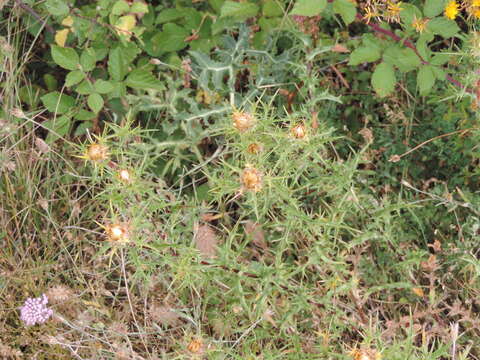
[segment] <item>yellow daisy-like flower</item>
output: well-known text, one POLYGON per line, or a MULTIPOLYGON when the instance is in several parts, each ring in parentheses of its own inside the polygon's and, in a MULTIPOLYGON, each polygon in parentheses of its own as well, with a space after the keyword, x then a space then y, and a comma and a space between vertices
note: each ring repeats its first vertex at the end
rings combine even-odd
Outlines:
POLYGON ((480 19, 480 0, 472 0, 467 4, 466 9, 469 15, 475 17, 476 19, 480 19))
POLYGON ((417 32, 422 33, 426 28, 428 21, 428 19, 421 19, 423 18, 417 19, 415 15, 415 17, 412 23, 412 26, 417 32))
POLYGON ((373 19, 380 16, 379 11, 378 13, 377 9, 372 6, 368 6, 363 10, 365 10, 365 14, 363 18, 366 22, 367 24, 373 19))
POLYGON ((388 1, 387 6, 386 13, 386 17, 388 21, 393 22, 398 22, 400 19, 400 13, 402 10, 402 2, 400 2, 388 1))
POLYGON ((455 0, 451 0, 447 5, 445 8, 444 15, 448 18, 452 20, 454 20, 459 13, 459 7, 456 1, 455 0))

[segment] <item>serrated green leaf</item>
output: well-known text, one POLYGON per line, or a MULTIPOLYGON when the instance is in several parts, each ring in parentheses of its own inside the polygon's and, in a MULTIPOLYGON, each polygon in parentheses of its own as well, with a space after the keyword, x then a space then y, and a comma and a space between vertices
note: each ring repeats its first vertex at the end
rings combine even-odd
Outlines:
POLYGON ((446 0, 426 0, 425 3, 424 7, 423 12, 426 17, 432 18, 436 16, 441 14, 444 11, 446 3, 446 0))
POLYGON ((454 20, 451 20, 444 17, 438 17, 429 21, 427 25, 427 29, 433 33, 441 36, 445 38, 449 38, 455 36, 460 30, 460 29, 454 20))
POLYGON ((426 66, 422 66, 418 72, 417 77, 417 85, 419 89, 420 95, 424 96, 425 95, 429 93, 433 86, 435 82, 435 74, 433 70, 433 67, 429 65, 424 65, 426 66))
POLYGON ((65 80, 65 86, 69 87, 75 85, 79 83, 84 79, 86 75, 83 71, 79 70, 75 70, 68 73, 65 80))
POLYGON ((75 101, 73 97, 63 94, 57 91, 53 91, 41 97, 42 102, 47 109, 49 111, 53 113, 61 114, 65 113, 75 106, 75 101))
POLYGON ((421 34, 416 43, 416 47, 418 52, 423 59, 428 60, 430 57, 431 52, 429 48, 428 43, 433 40, 434 36, 431 32, 425 32, 421 34))
POLYGON ((79 111, 74 117, 76 120, 85 121, 94 119, 96 116, 96 114, 92 112, 88 111, 84 109, 80 109, 79 111))
POLYGON ((87 103, 90 108, 94 113, 98 113, 103 107, 104 105, 104 101, 101 95, 97 93, 93 93, 89 95, 87 99, 87 103))
POLYGON ((172 8, 170 9, 166 9, 161 11, 158 15, 155 21, 157 25, 158 24, 161 24, 175 21, 184 17, 185 15, 182 11, 177 9, 172 8))
POLYGON ((43 121, 42 125, 49 130, 50 130, 45 141, 50 145, 55 141, 67 135, 70 129, 71 123, 71 119, 64 115, 52 119, 44 122, 43 121))
POLYGON ((402 21, 403 24, 407 26, 411 26, 414 20, 417 19, 422 19, 422 13, 415 5, 406 3, 402 3, 401 8, 400 17, 402 21))
POLYGON ((442 65, 446 64, 449 60, 450 59, 450 55, 446 53, 436 53, 429 62, 433 65, 442 65))
POLYGON ((145 14, 149 12, 148 5, 145 3, 141 2, 137 1, 139 2, 133 2, 131 6, 130 11, 132 13, 138 13, 145 14))
POLYGON ((112 83, 108 81, 102 80, 104 79, 100 79, 95 82, 94 87, 97 92, 101 94, 106 94, 112 92, 114 89, 114 87, 112 83))
POLYGON ((297 0, 294 7, 290 13, 290 15, 311 16, 315 16, 320 14, 325 8, 327 4, 327 0, 297 0))
POLYGON ((436 66, 433 66, 432 69, 435 75, 436 79, 442 81, 446 80, 446 75, 447 75, 444 69, 440 67, 436 66))
POLYGON ((70 70, 77 70, 80 63, 78 55, 74 49, 65 47, 60 47, 56 45, 51 45, 51 51, 52 57, 55 63, 65 69, 70 70))
POLYGON ((94 69, 96 65, 96 57, 95 50, 91 48, 86 48, 82 53, 80 57, 80 63, 84 71, 90 71, 94 69))
POLYGON ((263 15, 266 17, 276 17, 283 16, 284 12, 283 8, 277 0, 268 0, 263 4, 262 11, 263 15))
POLYGON ((221 7, 223 4, 225 0, 208 0, 208 1, 210 5, 216 13, 220 13, 221 9, 221 7))
POLYGON ((113 6, 111 12, 112 15, 121 15, 130 11, 130 5, 124 0, 118 0, 113 6))
POLYGON ((139 89, 153 89, 162 90, 162 87, 158 79, 155 78, 152 73, 144 69, 135 69, 130 73, 125 81, 126 85, 132 88, 139 89))
POLYGON ((69 12, 69 8, 65 0, 48 0, 44 3, 46 8, 49 13, 55 16, 64 16, 68 14, 69 12))
POLYGON ((414 51, 412 49, 398 46, 399 45, 393 45, 388 48, 384 51, 383 59, 385 62, 397 67, 401 72, 407 72, 413 70, 421 65, 421 61, 414 51))
POLYGON ((152 45, 154 53, 171 52, 180 50, 184 48, 188 45, 185 40, 190 34, 187 30, 180 26, 172 23, 169 23, 164 25, 162 32, 156 35, 152 38, 152 45))
POLYGON ((120 47, 116 47, 110 51, 109 55, 108 66, 108 71, 113 80, 122 81, 126 74, 128 66, 123 52, 120 47))
POLYGON ((377 65, 371 79, 372 85, 374 89, 380 97, 386 96, 393 92, 396 83, 396 79, 394 69, 392 65, 383 62, 377 65))
POLYGON ((334 12, 340 14, 340 15, 345 23, 347 25, 351 23, 355 20, 356 12, 356 8, 355 4, 348 0, 335 0, 333 4, 333 8, 334 12))
POLYGON ((361 46, 353 50, 350 55, 350 59, 348 64, 353 66, 361 64, 361 63, 377 61, 381 56, 380 50, 376 47, 361 46))
POLYGON ((87 95, 91 94, 95 92, 95 90, 93 86, 88 79, 84 79, 75 89, 77 93, 83 95, 87 95))
POLYGON ((232 17, 239 21, 244 20, 248 18, 253 17, 257 15, 259 11, 259 7, 255 4, 247 1, 243 2, 237 2, 226 0, 222 6, 220 14, 220 17, 232 17))

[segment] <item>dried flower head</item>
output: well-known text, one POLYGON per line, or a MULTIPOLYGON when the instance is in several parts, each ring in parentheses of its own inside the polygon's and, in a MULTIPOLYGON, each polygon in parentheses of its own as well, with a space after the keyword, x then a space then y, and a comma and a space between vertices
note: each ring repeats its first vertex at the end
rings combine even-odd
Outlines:
POLYGON ((452 0, 447 3, 447 4, 444 11, 444 15, 448 18, 452 20, 454 20, 459 13, 459 7, 456 1, 454 0, 452 0))
POLYGON ((243 171, 241 175, 241 181, 244 188, 251 191, 257 192, 261 190, 262 186, 262 174, 256 169, 247 165, 247 166, 243 171))
POLYGON ((84 158, 92 161, 99 162, 108 159, 109 154, 108 151, 108 147, 97 143, 93 143, 88 146, 88 147, 83 157, 84 158))
POLYGON ((129 227, 128 224, 124 223, 113 223, 115 224, 110 224, 106 226, 105 227, 105 233, 109 241, 121 243, 126 243, 130 241, 129 227))
POLYGON ((202 340, 198 338, 192 340, 187 347, 187 350, 191 352, 191 353, 198 354, 204 351, 204 345, 202 340))
POLYGON ((21 314, 20 319, 28 326, 32 326, 38 323, 39 324, 46 322, 53 314, 53 310, 47 307, 48 299, 46 295, 42 293, 42 296, 37 298, 28 298, 20 309, 21 314))
POLYGON ((303 139, 306 137, 307 133, 307 132, 306 128, 304 124, 297 124, 290 129, 291 136, 297 139, 303 139))
POLYGON ((353 360, 380 360, 381 358, 381 354, 374 350, 370 349, 355 349, 349 354, 352 356, 353 360))
POLYGON ((247 152, 251 154, 256 155, 263 151, 263 147, 261 144, 255 143, 251 143, 247 148, 247 152))
POLYGON ((255 125, 256 121, 255 117, 251 114, 247 112, 239 111, 234 111, 232 115, 233 124, 236 129, 241 132, 244 132, 250 129, 255 125))
POLYGON ((18 118, 26 118, 25 114, 22 109, 18 108, 13 108, 10 112, 11 115, 18 118))
POLYGON ((65 302, 73 298, 74 294, 72 290, 68 287, 64 285, 57 285, 50 288, 49 289, 46 294, 49 300, 53 303, 60 303, 65 302))
POLYGON ((149 312, 150 317, 156 322, 162 325, 167 326, 178 326, 181 322, 181 318, 177 312, 175 312, 173 308, 167 305, 154 304, 150 307, 149 312))
POLYGON ((478 32, 473 32, 470 34, 472 34, 470 42, 470 50, 472 55, 476 57, 480 57, 480 33, 478 32))
POLYGON ((118 179, 122 182, 126 184, 128 184, 132 183, 132 176, 131 172, 127 169, 122 169, 118 171, 118 179))

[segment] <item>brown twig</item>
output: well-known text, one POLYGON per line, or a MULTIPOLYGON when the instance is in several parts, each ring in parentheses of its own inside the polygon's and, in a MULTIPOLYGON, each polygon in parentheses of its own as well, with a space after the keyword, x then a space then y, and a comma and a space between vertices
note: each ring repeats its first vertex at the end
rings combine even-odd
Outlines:
POLYGON ((348 83, 344 77, 341 73, 334 65, 330 65, 330 67, 336 74, 339 78, 343 84, 347 89, 350 89, 350 87, 348 83))
POLYGON ((404 153, 400 155, 394 155, 390 158, 389 162, 396 162, 400 160, 403 157, 411 153, 429 143, 435 140, 453 135, 458 134, 456 133, 461 133, 462 135, 475 129, 476 128, 469 128, 467 129, 457 130, 452 132, 440 135, 427 140, 419 144, 413 148, 404 153))
POLYGON ((24 3, 20 0, 15 0, 16 4, 21 8, 27 12, 32 16, 43 24, 46 30, 50 32, 51 34, 55 34, 55 32, 54 28, 47 23, 46 20, 42 19, 40 15, 34 11, 31 7, 24 3))

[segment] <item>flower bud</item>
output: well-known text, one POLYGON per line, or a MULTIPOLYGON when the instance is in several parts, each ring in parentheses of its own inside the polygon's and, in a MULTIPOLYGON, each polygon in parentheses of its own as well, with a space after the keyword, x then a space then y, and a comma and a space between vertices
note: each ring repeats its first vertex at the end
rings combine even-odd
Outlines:
POLYGON ((256 121, 256 120, 252 114, 246 112, 238 111, 234 111, 232 115, 233 124, 236 129, 240 132, 244 132, 250 129, 255 125, 256 121))
POLYGON ((304 124, 298 124, 296 125, 290 129, 291 136, 297 139, 303 139, 306 137, 307 133, 307 132, 306 128, 304 124))
POLYGON ((89 145, 85 155, 86 158, 92 161, 102 161, 107 159, 109 155, 108 152, 108 147, 106 146, 95 143, 89 145))
POLYGON ((261 190, 262 186, 262 175, 257 169, 250 167, 246 167, 243 171, 241 177, 241 181, 244 188, 251 191, 257 192, 261 190))

